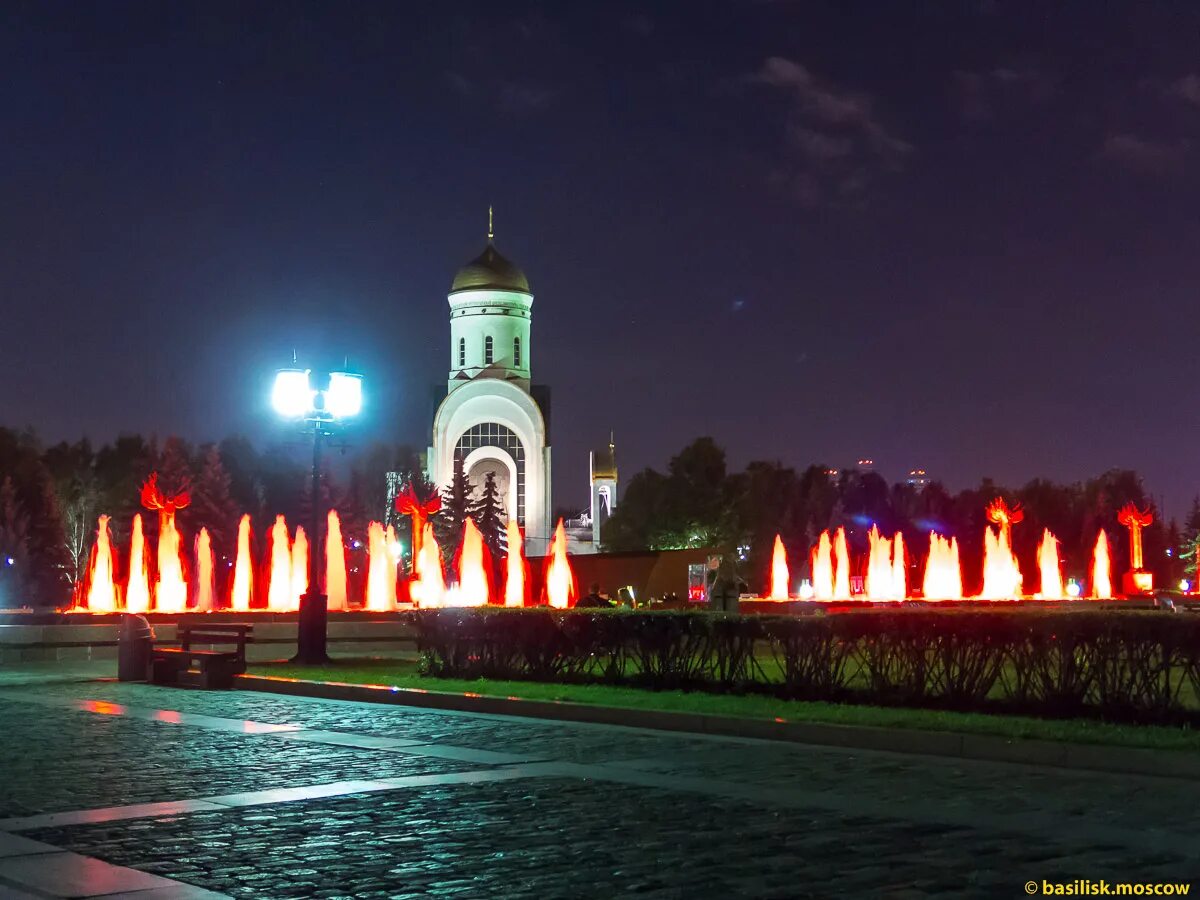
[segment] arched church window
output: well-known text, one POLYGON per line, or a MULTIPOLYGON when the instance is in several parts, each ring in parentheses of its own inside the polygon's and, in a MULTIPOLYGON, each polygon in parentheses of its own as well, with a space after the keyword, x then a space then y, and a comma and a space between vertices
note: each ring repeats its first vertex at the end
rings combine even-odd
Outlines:
POLYGON ((491 365, 494 360, 494 344, 492 336, 488 335, 485 339, 485 348, 484 361, 485 365, 491 365))
POLYGON ((519 336, 514 337, 513 358, 514 356, 514 367, 521 368, 521 340, 519 336))
POLYGON ((461 337, 460 336, 458 350, 458 364, 460 368, 465 367, 466 361, 466 343, 465 338, 461 337))

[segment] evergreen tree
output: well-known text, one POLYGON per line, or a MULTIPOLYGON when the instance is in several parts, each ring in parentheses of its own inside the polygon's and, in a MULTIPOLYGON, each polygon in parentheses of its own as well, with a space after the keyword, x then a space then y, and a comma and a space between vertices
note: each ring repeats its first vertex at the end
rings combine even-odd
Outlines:
POLYGON ((1198 546, 1200 542, 1200 496, 1195 496, 1183 525, 1180 539, 1179 556, 1184 564, 1184 573, 1195 585, 1197 580, 1198 546))
POLYGON ((465 473, 462 456, 456 454, 452 482, 442 493, 442 507, 434 524, 436 536, 445 558, 450 558, 458 549, 461 542, 463 527, 467 516, 471 514, 473 489, 465 473))
POLYGON ((506 551, 506 519, 493 472, 488 471, 480 498, 472 505, 471 514, 494 563, 498 563, 506 551))
MULTIPOLYGON (((191 492, 194 483, 190 448, 180 437, 170 436, 165 442, 156 468, 159 488, 166 497, 173 497, 183 492, 191 492)), ((182 531, 186 531, 188 539, 194 537, 199 527, 194 508, 190 505, 179 511, 176 517, 176 525, 182 531)))
POLYGON ((30 567, 29 538, 29 520, 20 503, 11 477, 6 476, 0 486, 0 607, 20 607, 31 602, 28 595, 30 567))
POLYGON ((209 446, 205 454, 200 474, 194 485, 191 504, 192 520, 198 530, 201 526, 207 528, 217 554, 231 558, 235 551, 237 529, 241 511, 232 496, 232 478, 225 468, 218 445, 209 446))
POLYGON ((36 490, 33 504, 25 508, 34 510, 30 516, 30 547, 32 598, 35 603, 48 606, 64 606, 70 599, 73 586, 68 574, 69 564, 63 520, 53 480, 48 470, 39 461, 31 478, 36 490))

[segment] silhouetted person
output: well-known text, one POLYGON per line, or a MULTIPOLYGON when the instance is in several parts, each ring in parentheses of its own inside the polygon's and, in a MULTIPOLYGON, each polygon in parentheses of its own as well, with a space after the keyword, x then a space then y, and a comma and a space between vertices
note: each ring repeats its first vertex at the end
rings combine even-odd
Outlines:
POLYGON ((600 594, 600 586, 598 582, 592 582, 589 587, 589 593, 577 601, 576 608, 594 608, 606 609, 612 606, 611 602, 600 594))

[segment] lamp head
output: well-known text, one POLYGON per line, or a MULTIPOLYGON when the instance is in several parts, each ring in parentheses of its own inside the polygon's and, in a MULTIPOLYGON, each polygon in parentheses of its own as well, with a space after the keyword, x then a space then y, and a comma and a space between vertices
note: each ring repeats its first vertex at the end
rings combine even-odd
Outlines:
POLYGON ((279 370, 276 376, 272 396, 272 404, 276 412, 284 418, 295 419, 304 417, 313 407, 316 392, 311 389, 309 378, 309 370, 293 368, 279 370))
POLYGON ((363 400, 361 375, 345 372, 332 372, 330 376, 329 386, 324 397, 326 411, 335 419, 344 419, 358 415, 362 408, 363 400))

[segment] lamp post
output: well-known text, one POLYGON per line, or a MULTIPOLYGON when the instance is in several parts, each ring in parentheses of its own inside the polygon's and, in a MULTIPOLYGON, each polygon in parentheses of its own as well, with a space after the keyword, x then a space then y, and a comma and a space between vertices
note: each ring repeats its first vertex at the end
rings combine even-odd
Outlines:
POLYGON ((311 476, 312 517, 307 591, 300 596, 297 651, 291 661, 303 664, 321 664, 329 661, 327 653, 327 595, 320 591, 320 568, 321 552, 319 494, 321 456, 323 438, 333 433, 335 428, 360 412, 362 405, 362 375, 345 372, 331 372, 328 377, 328 387, 323 390, 313 389, 308 369, 290 368, 277 371, 272 396, 273 407, 281 417, 303 423, 313 434, 313 456, 311 476))

